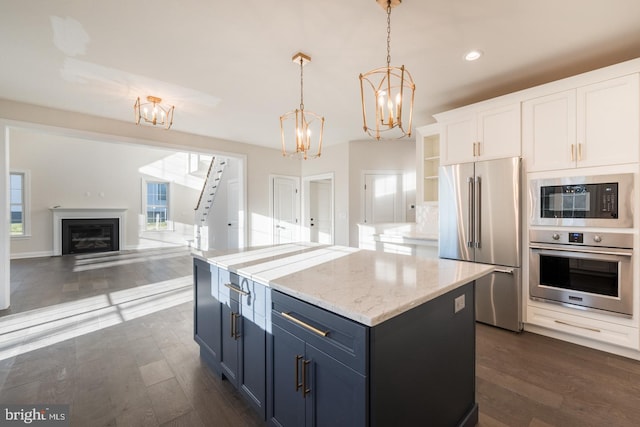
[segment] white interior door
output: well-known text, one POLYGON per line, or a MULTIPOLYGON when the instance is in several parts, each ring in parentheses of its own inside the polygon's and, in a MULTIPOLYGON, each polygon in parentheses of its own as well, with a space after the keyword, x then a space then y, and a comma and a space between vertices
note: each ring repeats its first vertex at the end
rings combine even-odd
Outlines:
POLYGON ((289 177, 273 177, 273 199, 272 203, 273 209, 273 222, 274 226, 273 235, 274 244, 293 242, 298 240, 298 213, 299 209, 298 188, 298 179, 289 177))
POLYGON ((325 178, 324 180, 312 181, 309 184, 309 211, 310 241, 325 244, 330 244, 333 242, 332 235, 332 214, 333 210, 332 201, 331 180, 325 178))
POLYGON ((403 207, 404 203, 403 184, 403 178, 402 174, 365 174, 364 197, 364 223, 377 223, 404 222, 405 218, 405 213, 403 207))
POLYGON ((240 182, 235 179, 229 181, 227 195, 227 247, 230 249, 240 247, 239 232, 240 230, 239 226, 240 204, 240 182))

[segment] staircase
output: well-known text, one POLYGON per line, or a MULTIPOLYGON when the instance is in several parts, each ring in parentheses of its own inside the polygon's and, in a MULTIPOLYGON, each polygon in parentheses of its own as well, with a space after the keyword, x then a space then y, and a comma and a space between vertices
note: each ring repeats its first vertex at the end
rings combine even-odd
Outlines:
POLYGON ((207 220, 213 204, 223 172, 227 164, 227 159, 222 157, 216 156, 212 158, 207 174, 195 211, 194 233, 195 247, 199 249, 208 250, 207 237, 207 220))

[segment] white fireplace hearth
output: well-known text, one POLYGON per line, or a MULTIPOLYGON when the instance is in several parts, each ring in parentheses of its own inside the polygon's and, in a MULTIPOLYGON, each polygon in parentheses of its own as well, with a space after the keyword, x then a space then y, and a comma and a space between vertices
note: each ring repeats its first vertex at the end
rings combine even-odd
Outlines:
POLYGON ((66 208, 59 207, 50 209, 53 215, 53 255, 58 256, 62 255, 62 219, 96 219, 113 218, 118 219, 119 224, 118 229, 119 250, 126 244, 125 235, 126 225, 125 221, 127 208, 66 208))

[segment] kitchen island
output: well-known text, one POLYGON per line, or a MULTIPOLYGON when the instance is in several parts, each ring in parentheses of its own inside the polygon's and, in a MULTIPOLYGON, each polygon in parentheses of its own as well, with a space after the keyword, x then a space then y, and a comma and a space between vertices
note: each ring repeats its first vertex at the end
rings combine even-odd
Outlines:
POLYGON ((493 271, 491 266, 439 259, 427 259, 334 246, 307 244, 288 244, 226 253, 194 253, 195 302, 194 335, 201 348, 201 358, 217 373, 230 380, 270 425, 289 426, 311 425, 352 426, 417 425, 471 426, 476 424, 478 415, 475 399, 475 327, 473 281, 493 271))

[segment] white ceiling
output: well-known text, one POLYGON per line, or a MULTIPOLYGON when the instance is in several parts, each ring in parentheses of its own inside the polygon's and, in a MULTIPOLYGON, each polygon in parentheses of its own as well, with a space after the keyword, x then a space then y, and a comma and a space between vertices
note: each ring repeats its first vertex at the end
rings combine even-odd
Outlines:
MULTIPOLYGON (((325 145, 367 138, 363 132, 358 74, 386 64, 386 13, 374 0, 207 0, 120 0, 98 1, 76 0, 0 0, 0 98, 132 122, 134 99, 153 94, 176 106, 174 130, 278 148, 279 144, 279 116, 299 106, 299 68, 290 59, 300 50, 313 57, 304 70, 304 108, 325 116, 325 145)), ((640 0, 405 0, 391 14, 391 65, 405 65, 416 82, 414 126, 433 123, 431 114, 640 56, 640 0), (462 59, 464 53, 474 47, 485 52, 481 59, 470 64, 462 59)))

